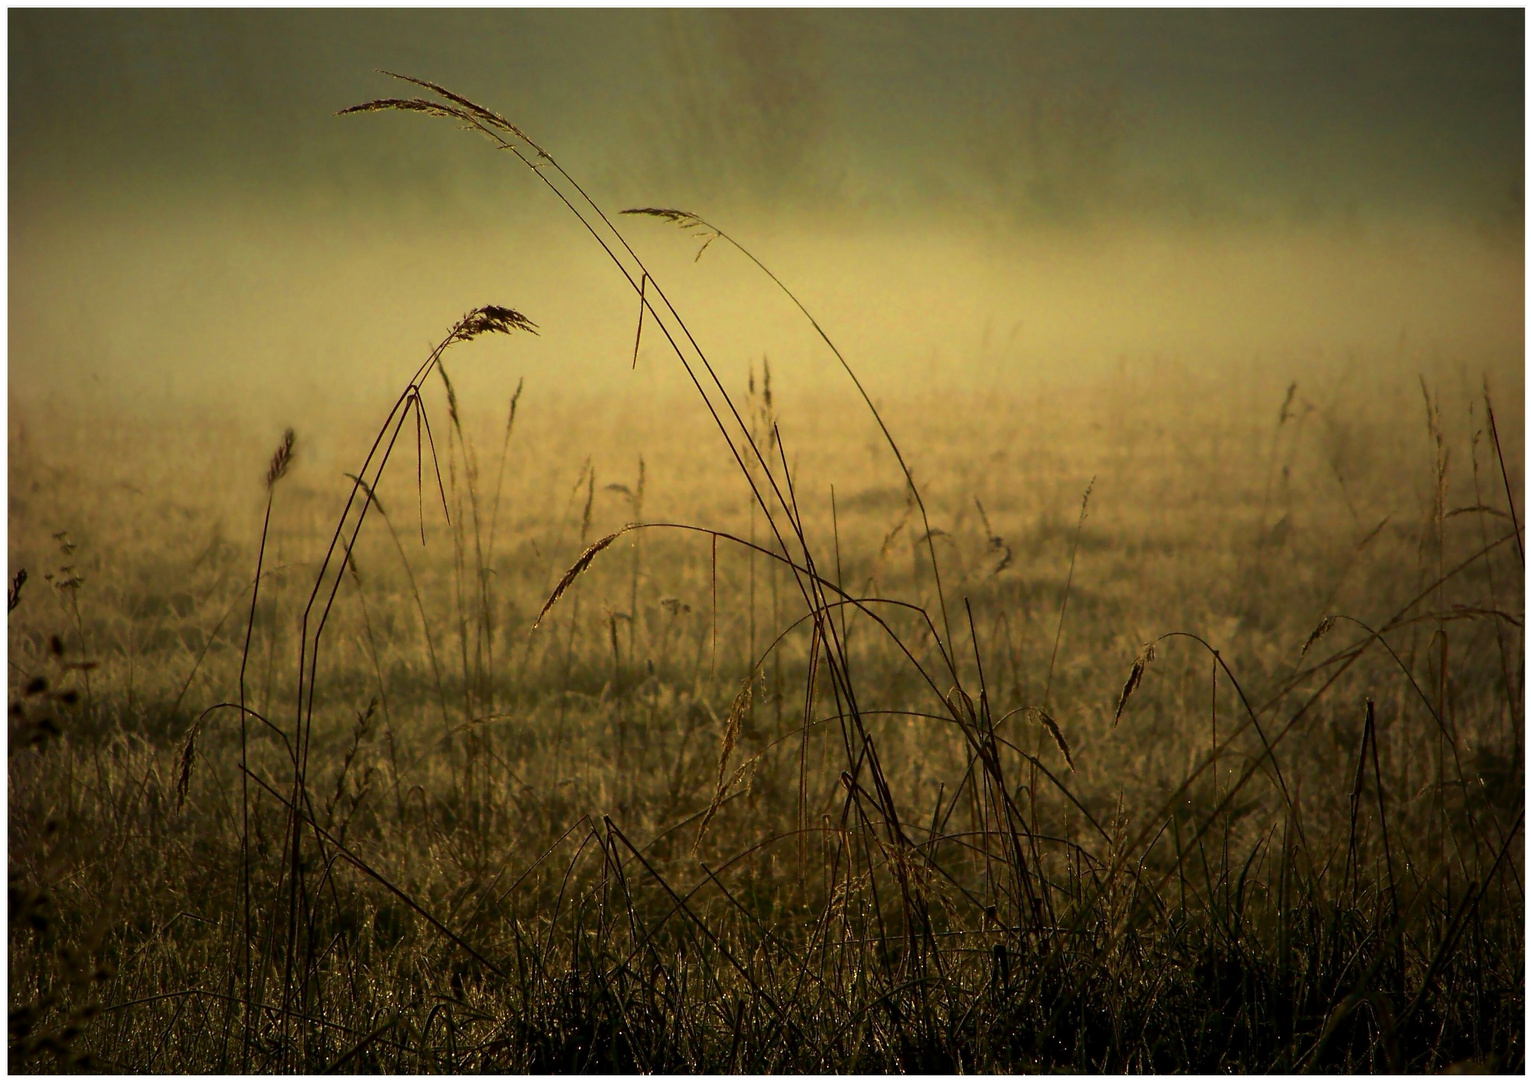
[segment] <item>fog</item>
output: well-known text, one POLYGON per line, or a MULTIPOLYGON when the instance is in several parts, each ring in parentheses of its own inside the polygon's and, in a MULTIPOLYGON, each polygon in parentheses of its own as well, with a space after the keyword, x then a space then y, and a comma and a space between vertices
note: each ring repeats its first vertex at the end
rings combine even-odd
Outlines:
MULTIPOLYGON (((409 115, 334 116, 342 107, 402 90, 377 67, 434 79, 507 115, 551 151, 603 207, 684 206, 729 231, 793 287, 881 395, 937 382, 962 387, 1078 380, 1146 361, 1256 372, 1361 361, 1395 373, 1495 370, 1519 378, 1524 344, 1523 12, 1149 12, 15 12, 10 13, 10 383, 12 407, 95 398, 135 412, 194 406, 263 424, 320 419, 333 406, 381 402, 464 309, 491 301, 525 311, 543 335, 494 345, 493 364, 549 393, 682 389, 682 376, 652 339, 632 366, 636 298, 580 227, 523 166, 445 122, 409 115)), ((721 243, 694 260, 700 241, 659 222, 631 219, 623 227, 724 369, 740 376, 761 355, 804 389, 837 378, 831 356, 755 268, 721 243)))

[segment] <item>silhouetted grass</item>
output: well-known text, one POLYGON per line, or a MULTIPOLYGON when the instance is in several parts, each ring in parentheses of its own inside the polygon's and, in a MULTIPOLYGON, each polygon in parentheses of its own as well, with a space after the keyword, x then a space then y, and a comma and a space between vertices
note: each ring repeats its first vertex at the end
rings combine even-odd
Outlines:
MULTIPOLYGON (((1335 544, 1292 524, 1290 477, 1295 385, 1247 475, 1270 477, 1249 529, 1176 556, 1214 614, 1243 611, 1228 635, 1163 626, 1145 643, 1120 626, 1121 598, 1075 578, 1081 554, 1116 555, 1126 593, 1152 590, 1132 574, 1165 563, 1151 535, 1090 535, 1105 492, 1087 486, 1077 520, 1034 520, 964 491, 945 529, 872 399, 817 321, 897 462, 901 489, 839 503, 820 521, 771 397, 768 369, 741 394, 725 380, 622 232, 546 151, 504 118, 432 83, 406 80, 432 97, 376 100, 347 112, 403 110, 456 120, 522 161, 568 208, 635 290, 641 332, 660 333, 684 368, 750 500, 748 527, 643 520, 646 465, 615 491, 627 522, 591 541, 596 471, 556 472, 569 505, 530 542, 497 556, 501 497, 521 389, 511 398, 491 501, 445 356, 485 333, 535 332, 525 315, 493 305, 469 311, 427 355, 380 426, 329 530, 301 534, 320 559, 267 566, 273 519, 303 462, 289 431, 265 475, 265 514, 248 581, 184 567, 167 601, 123 597, 94 615, 76 562, 45 573, 56 611, 16 574, 11 588, 10 929, 12 1070, 99 1067, 122 1071, 1398 1071, 1523 1068, 1522 545, 1499 429, 1487 411, 1496 485, 1480 484, 1473 436, 1474 502, 1451 508, 1451 445, 1437 397, 1426 391, 1432 493, 1418 525, 1385 522, 1335 544), (146 687, 95 667, 126 625, 164 674, 146 687), (419 550, 389 515, 412 425, 419 550), (1359 555, 1376 548, 1361 620, 1332 605, 1359 555), (438 445, 424 395, 438 374, 450 421, 438 445), (206 659, 232 701, 191 690, 206 659), (242 647, 219 637, 233 612, 247 612, 242 647), (1067 550, 1067 576, 1041 570, 1067 550)), ((651 215, 737 243, 693 213, 646 210, 651 215)), ((1157 479, 1130 463, 1115 491, 1157 479)))

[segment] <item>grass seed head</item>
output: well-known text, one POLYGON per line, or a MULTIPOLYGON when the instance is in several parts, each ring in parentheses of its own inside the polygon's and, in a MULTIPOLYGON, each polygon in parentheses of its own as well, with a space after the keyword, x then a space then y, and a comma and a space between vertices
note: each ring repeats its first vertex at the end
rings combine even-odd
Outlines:
POLYGON ((537 336, 537 325, 524 315, 512 309, 495 305, 487 305, 469 312, 459 323, 451 335, 450 341, 467 341, 484 334, 495 333, 508 334, 518 329, 537 336))
POLYGON ((1146 666, 1155 659, 1156 652, 1155 645, 1151 642, 1144 645, 1135 659, 1132 668, 1120 694, 1116 707, 1112 727, 1116 726, 1128 701, 1141 682, 1146 666))
POLYGON ((181 748, 180 762, 176 787, 176 804, 178 810, 183 806, 189 789, 197 741, 202 725, 200 718, 189 730, 181 748))
POLYGON ((278 447, 269 464, 265 480, 265 484, 268 490, 272 489, 276 483, 284 477, 293 460, 294 455, 295 433, 292 428, 287 428, 284 434, 282 444, 278 447))
POLYGON ((1337 619, 1333 616, 1325 616, 1310 634, 1301 648, 1300 657, 1305 656, 1308 650, 1332 629, 1337 619))
POLYGON ((578 575, 587 569, 599 553, 608 547, 623 533, 630 530, 634 526, 628 525, 598 540, 588 548, 563 576, 557 584, 535 620, 532 629, 536 630, 545 616, 564 594, 578 575))
POLYGON ((433 82, 381 69, 381 73, 404 82, 427 89, 452 102, 458 108, 449 110, 451 114, 468 118, 471 125, 480 128, 496 129, 512 135, 527 144, 541 157, 551 161, 547 152, 515 125, 499 114, 480 105, 433 82))
POLYGON ((1070 749, 1056 721, 1043 707, 1032 707, 1031 711, 1034 716, 1046 729, 1063 755, 1070 771, 1074 771, 1075 767, 1072 758, 1070 749))
POLYGON ((630 208, 620 212, 625 215, 637 215, 655 217, 665 220, 684 228, 705 227, 706 223, 700 216, 692 212, 683 210, 666 208, 650 208, 630 208))
POLYGON ((701 256, 713 242, 723 235, 721 231, 693 212, 676 209, 651 208, 630 208, 620 212, 625 215, 638 215, 658 218, 672 223, 683 229, 693 230, 693 234, 704 241, 695 256, 695 260, 699 260, 701 256))

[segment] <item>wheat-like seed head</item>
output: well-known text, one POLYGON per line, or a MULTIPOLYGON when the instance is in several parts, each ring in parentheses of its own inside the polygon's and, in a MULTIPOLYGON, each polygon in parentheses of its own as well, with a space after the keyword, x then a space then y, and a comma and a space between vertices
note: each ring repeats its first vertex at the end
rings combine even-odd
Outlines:
POLYGON ((291 428, 287 428, 284 434, 283 441, 274 454, 270 462, 265 479, 265 484, 268 490, 284 477, 294 457, 295 431, 291 428))
POLYGON ((176 802, 178 810, 183 805, 189 790, 197 739, 201 731, 202 723, 200 717, 190 728, 182 745, 176 789, 176 802))
POLYGON ((598 554, 609 546, 624 533, 637 526, 629 524, 597 541, 589 547, 561 578, 535 620, 532 629, 536 630, 545 616, 564 594, 578 575, 586 570, 598 554))
POLYGON ((1333 616, 1325 616, 1310 634, 1301 649, 1300 656, 1305 656, 1310 647, 1322 638, 1332 629, 1337 619, 1333 616))
POLYGON ((1116 726, 1129 699, 1140 684, 1147 665, 1156 658, 1156 649, 1154 643, 1147 643, 1142 648, 1134 661, 1132 668, 1120 694, 1116 707, 1112 727, 1116 726))
POLYGON ((1070 771, 1074 771, 1075 767, 1069 747, 1056 721, 1044 708, 1033 706, 1029 711, 1044 727, 1049 733, 1063 755, 1070 771))
POLYGON ((15 610, 20 601, 22 588, 28 577, 26 569, 21 567, 13 578, 8 591, 8 613, 15 610))

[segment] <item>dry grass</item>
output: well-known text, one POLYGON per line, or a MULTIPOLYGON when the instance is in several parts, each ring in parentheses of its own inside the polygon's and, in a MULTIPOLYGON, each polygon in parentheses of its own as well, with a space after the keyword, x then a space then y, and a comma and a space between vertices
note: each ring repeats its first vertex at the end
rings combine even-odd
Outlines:
MULTIPOLYGON (((857 427, 830 405, 791 405, 752 375, 743 394, 705 353, 621 233, 547 153, 505 119, 432 84, 438 98, 370 103, 456 119, 521 158, 584 222, 634 288, 645 328, 667 340, 701 400, 642 449, 597 409, 547 416, 517 391, 506 420, 455 391, 443 363, 468 364, 476 335, 534 329, 508 307, 470 311, 424 360, 344 484, 305 469, 303 432, 285 437, 264 478, 242 464, 189 486, 152 455, 60 454, 47 416, 11 437, 10 1055, 13 1070, 99 1066, 122 1071, 569 1071, 1433 1070, 1459 1062, 1517 1072, 1523 1065, 1523 559, 1505 419, 1476 394, 1450 407, 1429 387, 1425 415, 1383 394, 1334 408, 1299 387, 1267 398, 1263 423, 1170 371, 1125 374, 1085 397, 895 398, 857 427), (491 492, 475 447, 499 445, 491 492), (436 371, 450 420, 432 430, 436 371)), ((127 421, 96 436, 146 443, 127 421)), ((734 240, 691 215, 659 215, 734 240)))

